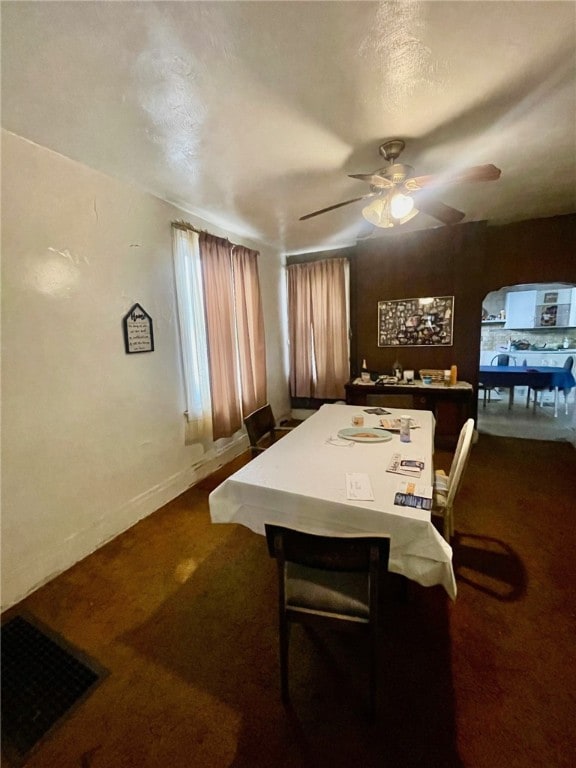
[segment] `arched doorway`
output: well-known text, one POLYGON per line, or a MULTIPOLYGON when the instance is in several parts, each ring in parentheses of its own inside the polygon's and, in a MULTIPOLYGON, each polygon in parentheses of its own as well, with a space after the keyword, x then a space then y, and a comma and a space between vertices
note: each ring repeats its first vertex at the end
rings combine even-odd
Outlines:
MULTIPOLYGON (((570 356, 576 361, 576 284, 550 283, 505 286, 486 295, 483 302, 480 354, 479 365, 491 365, 498 354, 507 354, 510 358, 510 365, 545 366, 562 367, 570 356)), ((565 409, 564 393, 558 393, 557 416, 554 416, 554 393, 545 391, 537 408, 533 407, 533 391, 527 408, 528 392, 526 387, 515 387, 513 407, 509 408, 509 390, 490 391, 489 396, 480 389, 478 408, 478 429, 480 433, 540 440, 566 440, 576 444, 576 388, 572 389, 568 397, 568 414, 565 409)))

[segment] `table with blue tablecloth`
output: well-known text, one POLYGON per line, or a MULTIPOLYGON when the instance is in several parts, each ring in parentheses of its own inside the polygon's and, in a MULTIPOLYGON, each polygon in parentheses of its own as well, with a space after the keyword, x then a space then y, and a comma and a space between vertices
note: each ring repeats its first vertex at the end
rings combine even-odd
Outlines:
POLYGON ((559 390, 566 392, 576 386, 576 382, 572 373, 564 368, 544 366, 540 367, 524 366, 480 366, 479 381, 486 389, 500 387, 509 389, 509 409, 514 405, 514 387, 519 386, 527 386, 535 390, 547 389, 554 390, 554 416, 557 416, 557 403, 559 390))

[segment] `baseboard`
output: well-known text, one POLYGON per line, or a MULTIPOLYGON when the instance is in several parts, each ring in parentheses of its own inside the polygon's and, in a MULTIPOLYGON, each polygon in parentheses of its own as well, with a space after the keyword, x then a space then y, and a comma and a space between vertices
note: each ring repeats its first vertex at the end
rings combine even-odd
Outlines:
POLYGON ((65 540, 57 543, 41 553, 35 552, 32 560, 21 563, 17 571, 3 574, 2 597, 2 612, 11 607, 39 588, 64 572, 181 494, 248 449, 247 435, 241 434, 224 445, 206 454, 201 460, 157 484, 110 511, 87 528, 76 532, 65 540))

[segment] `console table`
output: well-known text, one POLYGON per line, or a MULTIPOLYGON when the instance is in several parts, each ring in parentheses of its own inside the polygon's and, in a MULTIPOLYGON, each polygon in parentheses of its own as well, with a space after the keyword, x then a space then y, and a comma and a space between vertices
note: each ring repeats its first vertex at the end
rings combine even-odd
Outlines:
POLYGON ((409 394, 413 396, 415 409, 432 411, 436 419, 435 444, 438 448, 455 448, 460 431, 464 423, 472 414, 472 406, 474 394, 474 389, 470 383, 461 381, 452 386, 447 386, 442 383, 425 385, 420 381, 416 381, 412 384, 401 383, 377 385, 373 382, 366 384, 356 380, 348 382, 345 386, 347 404, 365 407, 367 395, 378 394, 409 394))

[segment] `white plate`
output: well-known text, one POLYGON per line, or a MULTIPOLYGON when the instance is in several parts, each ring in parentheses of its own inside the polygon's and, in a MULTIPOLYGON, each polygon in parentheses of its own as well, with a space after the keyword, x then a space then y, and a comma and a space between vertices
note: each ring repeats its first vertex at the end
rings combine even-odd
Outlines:
POLYGON ((339 430, 338 437, 357 442, 368 442, 370 443, 387 441, 392 439, 393 435, 389 432, 383 429, 378 429, 370 427, 352 427, 339 430))

